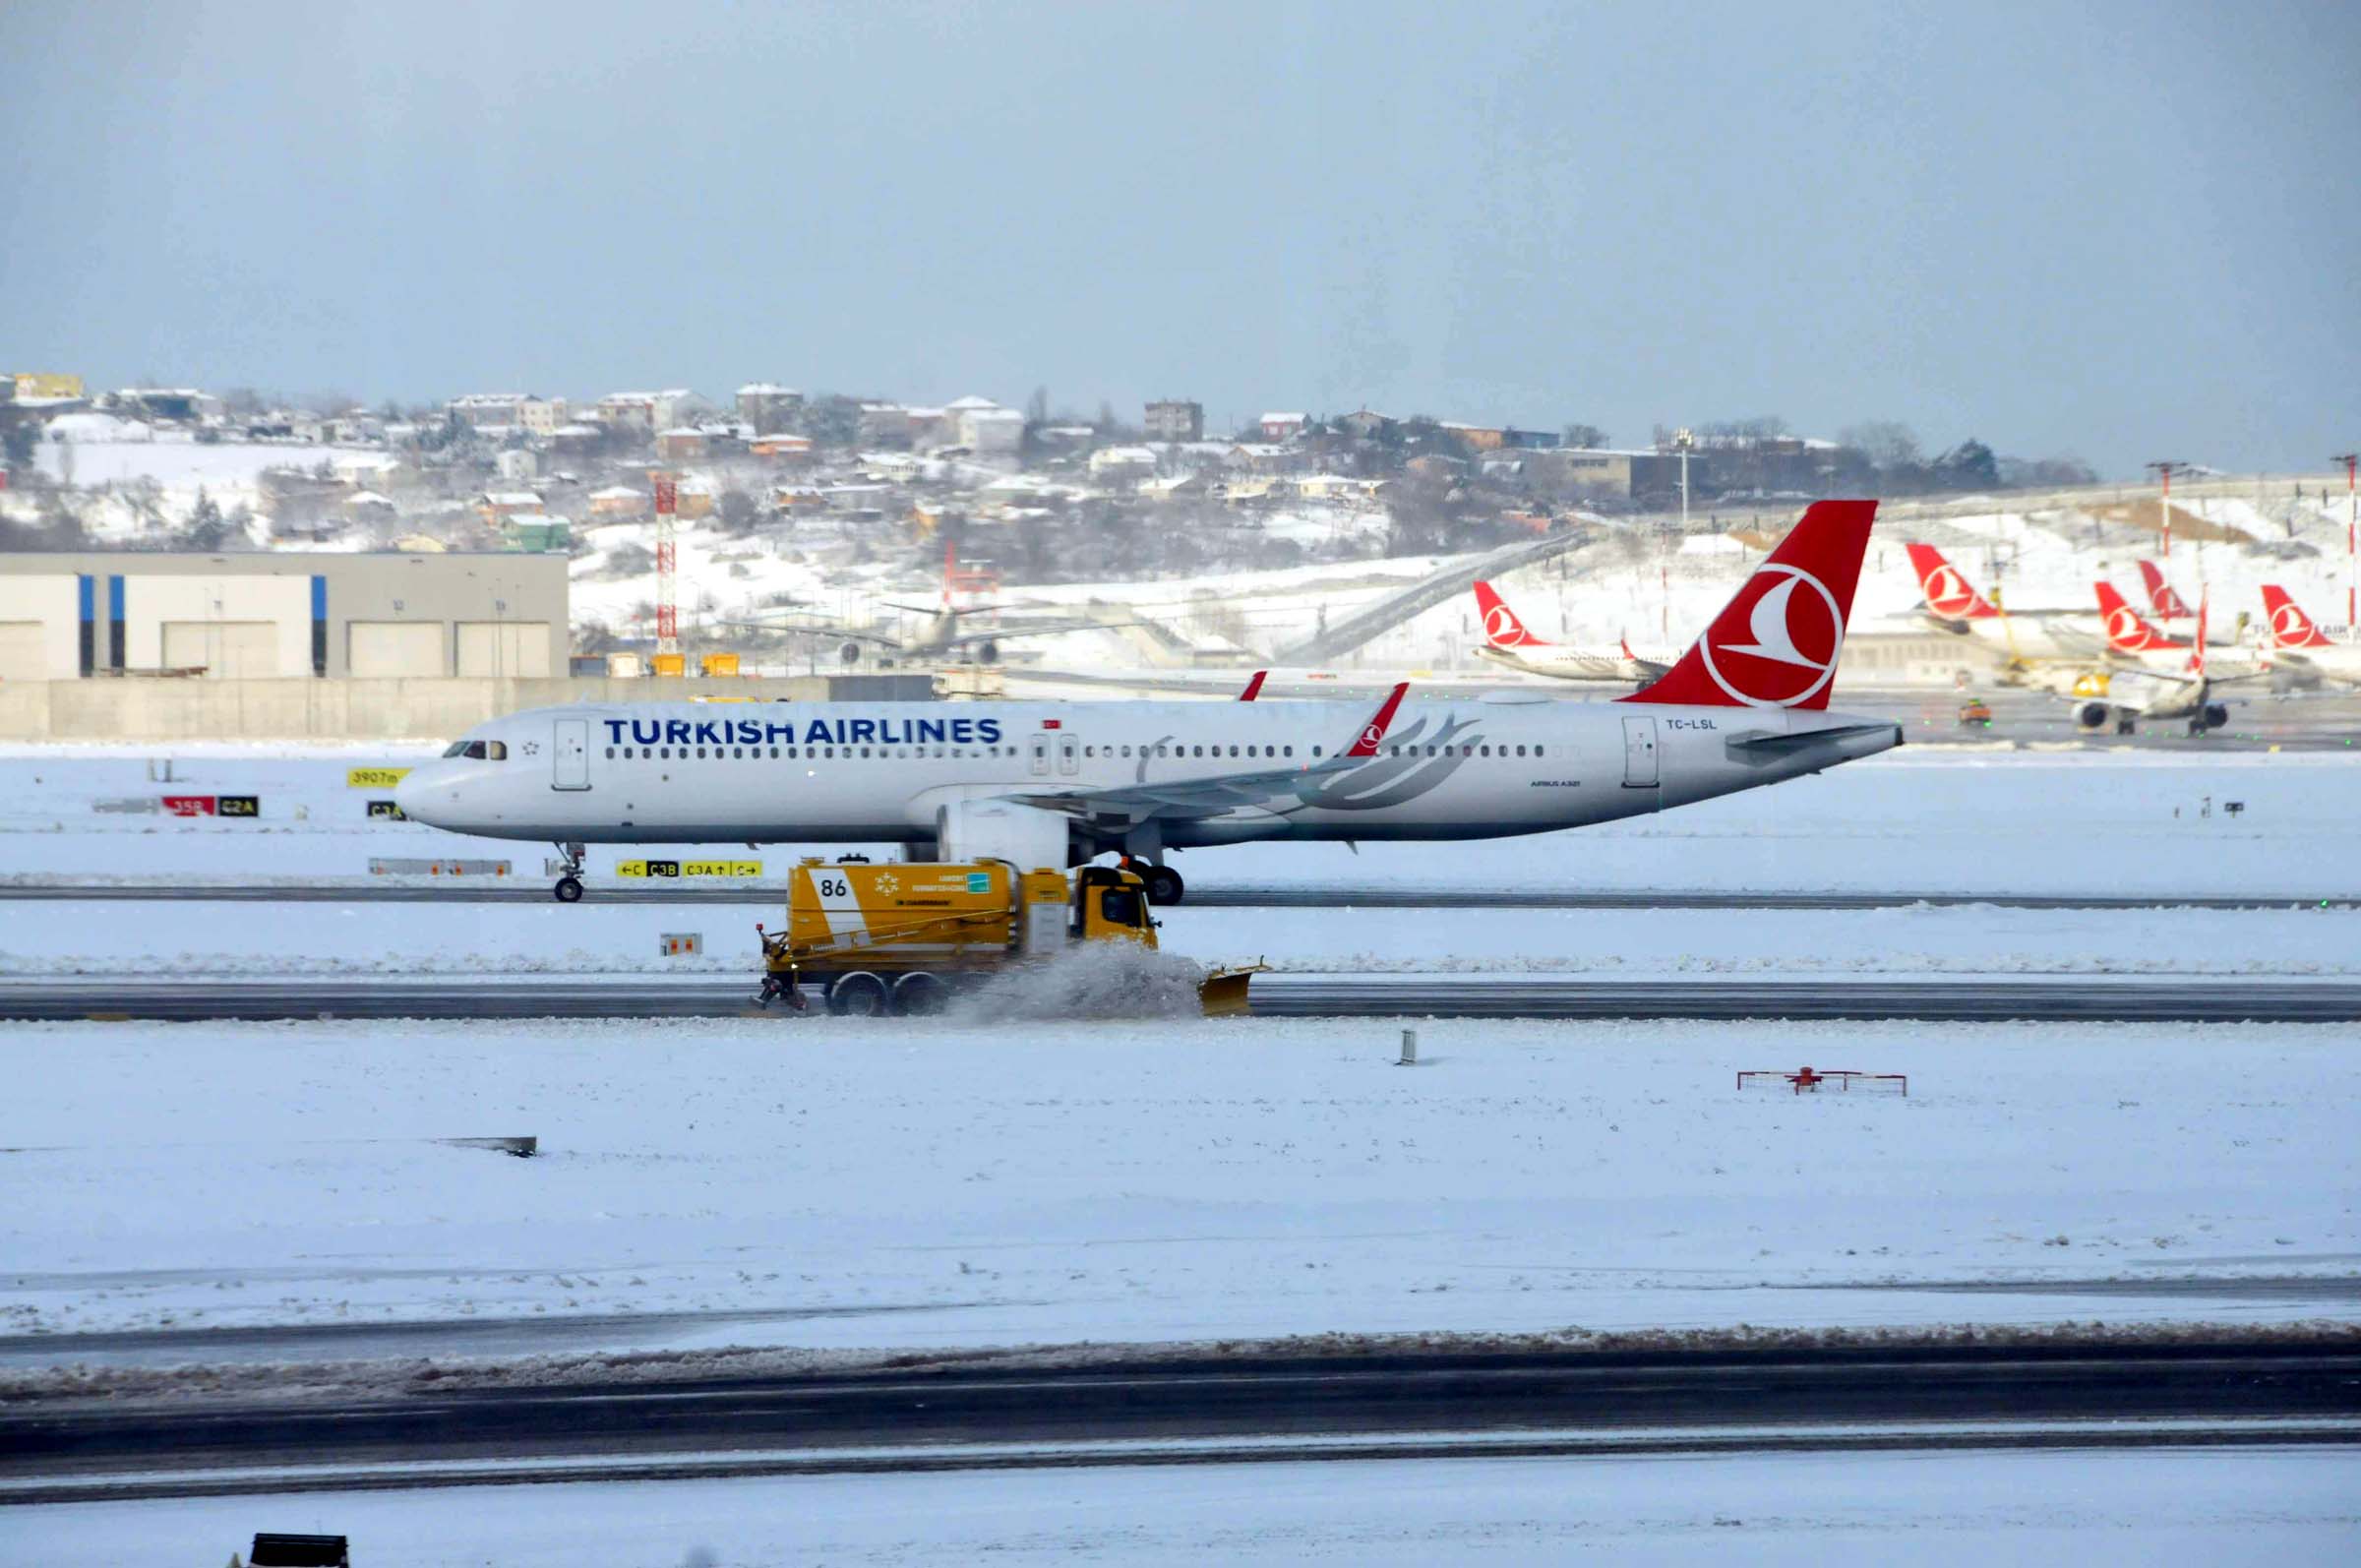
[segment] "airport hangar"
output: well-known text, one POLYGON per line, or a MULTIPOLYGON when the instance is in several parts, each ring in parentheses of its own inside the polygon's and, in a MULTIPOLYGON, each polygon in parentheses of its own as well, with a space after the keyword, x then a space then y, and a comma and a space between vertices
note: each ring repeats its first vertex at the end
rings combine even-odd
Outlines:
POLYGON ((33 682, 131 674, 187 673, 214 679, 490 677, 535 679, 566 675, 570 643, 568 557, 525 553, 182 553, 76 552, 0 555, 0 682, 33 682))

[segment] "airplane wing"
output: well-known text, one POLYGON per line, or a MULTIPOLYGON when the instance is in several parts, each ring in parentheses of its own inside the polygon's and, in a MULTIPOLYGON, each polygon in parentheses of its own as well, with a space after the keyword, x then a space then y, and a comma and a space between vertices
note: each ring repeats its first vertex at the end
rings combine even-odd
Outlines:
POLYGON ((757 631, 841 637, 898 649, 902 644, 898 638, 872 631, 847 627, 837 623, 807 621, 777 621, 735 619, 725 619, 717 623, 724 626, 757 631))
POLYGON ((1268 767, 1207 777, 1159 782, 1145 780, 1113 788, 1025 790, 1003 797, 1015 803, 1070 815, 1142 821, 1154 818, 1207 818, 1241 811, 1268 810, 1273 802, 1289 797, 1302 805, 1303 786, 1354 769, 1375 758, 1410 684, 1398 683, 1351 745, 1321 759, 1281 767, 1268 767))
POLYGON ((1094 620, 1073 620, 1059 622, 1028 623, 996 630, 957 633, 936 645, 947 648, 1032 635, 1043 635, 1075 631, 1114 630, 1110 623, 1094 620))

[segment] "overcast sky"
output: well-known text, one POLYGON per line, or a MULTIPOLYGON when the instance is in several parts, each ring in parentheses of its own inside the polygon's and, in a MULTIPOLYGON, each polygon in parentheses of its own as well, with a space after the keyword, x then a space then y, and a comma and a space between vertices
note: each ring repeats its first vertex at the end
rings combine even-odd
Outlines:
POLYGON ((1637 442, 1655 425, 1777 413, 1809 434, 1879 416, 1908 421, 1932 449, 1972 434, 2022 456, 2077 452, 2112 475, 2164 455, 2237 470, 2310 468, 2361 441, 2361 8, 2348 3, 2030 5, 935 6, 123 4, 9 0, 0 10, 3 369, 74 369, 103 387, 141 380, 431 399, 477 389, 585 395, 657 383, 722 396, 747 380, 933 402, 976 391, 1016 405, 1041 385, 1060 407, 1192 395, 1221 426, 1266 409, 1379 410, 1555 427, 1580 418, 1637 442))

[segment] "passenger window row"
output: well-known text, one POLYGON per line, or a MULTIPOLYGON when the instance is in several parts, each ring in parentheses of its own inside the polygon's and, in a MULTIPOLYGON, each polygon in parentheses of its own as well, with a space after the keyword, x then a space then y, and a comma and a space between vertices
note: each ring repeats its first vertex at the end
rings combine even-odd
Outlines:
MULTIPOLYGON (((606 747, 608 759, 835 759, 840 752, 844 757, 964 757, 968 755, 1013 757, 1020 754, 1017 747, 606 747)), ((1137 745, 1139 757, 1199 757, 1293 758, 1294 746, 1228 746, 1187 745, 1137 745)), ((1399 755, 1509 757, 1509 745, 1460 745, 1391 746, 1388 754, 1399 755)), ((480 759, 506 759, 507 750, 503 742, 456 743, 443 754, 480 759)), ((1084 756, 1132 757, 1136 749, 1131 745, 1083 746, 1084 756)), ((1530 755, 1545 755, 1544 745, 1531 745, 1530 755)), ((1324 749, 1315 745, 1308 750, 1312 758, 1322 757, 1324 749)), ((1528 756, 1529 746, 1517 745, 1513 755, 1528 756)))

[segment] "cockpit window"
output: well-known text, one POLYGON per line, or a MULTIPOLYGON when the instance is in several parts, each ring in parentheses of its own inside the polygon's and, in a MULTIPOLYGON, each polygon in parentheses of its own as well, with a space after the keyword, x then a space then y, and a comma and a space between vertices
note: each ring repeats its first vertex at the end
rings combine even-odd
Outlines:
POLYGON ((455 742, 442 754, 446 757, 462 757, 481 760, 507 760, 508 751, 505 743, 498 741, 455 742))

